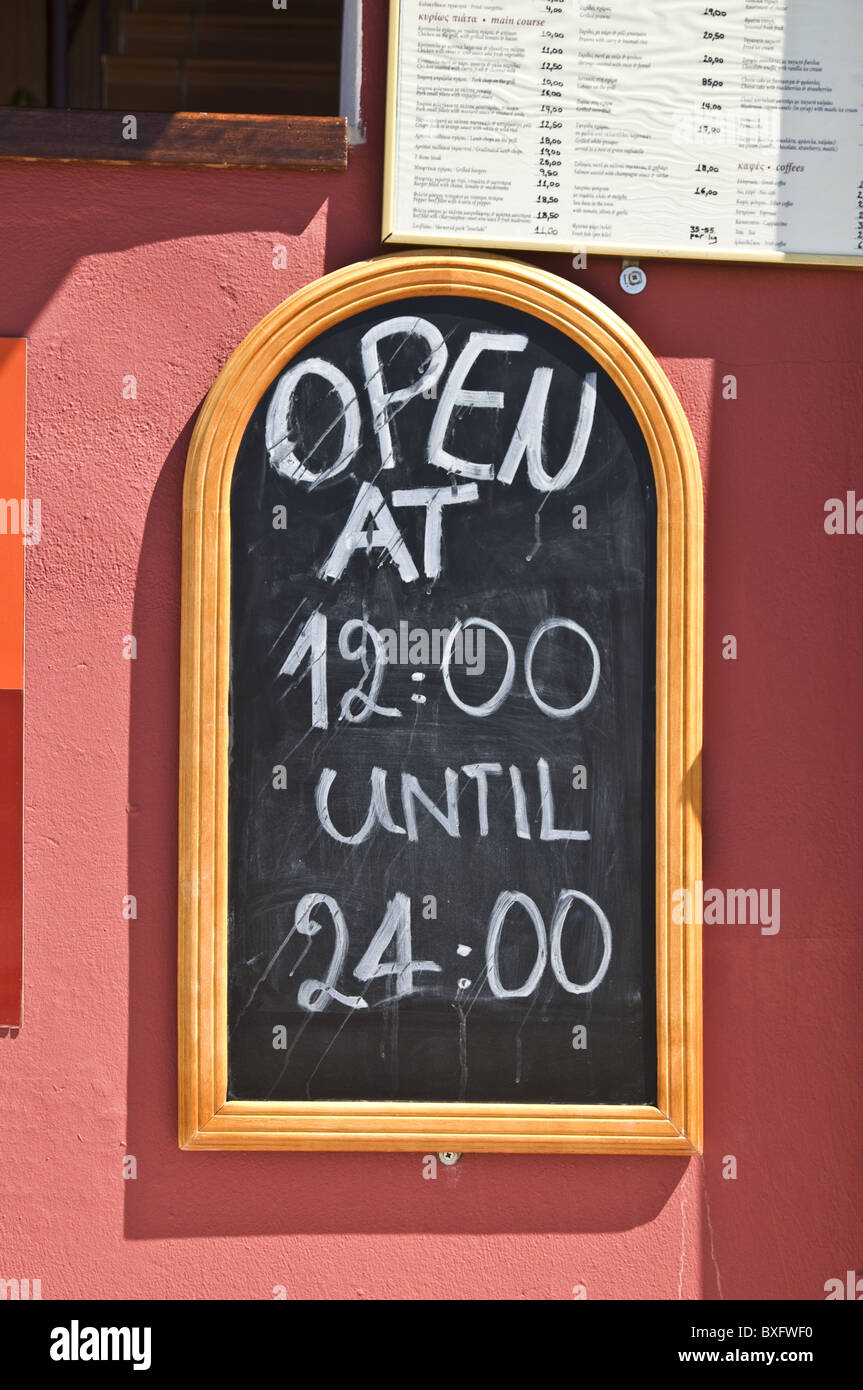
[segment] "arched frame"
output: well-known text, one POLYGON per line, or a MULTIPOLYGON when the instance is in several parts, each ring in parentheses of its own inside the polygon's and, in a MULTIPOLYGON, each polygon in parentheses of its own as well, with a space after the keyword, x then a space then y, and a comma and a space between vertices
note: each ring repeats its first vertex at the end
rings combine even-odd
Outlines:
POLYGON ((701 927, 672 922, 672 895, 701 878, 700 793, 703 546, 702 486, 696 449, 681 405, 656 360, 623 320, 587 293, 529 265, 485 254, 406 253, 348 266, 303 288, 264 318, 235 351, 205 400, 189 449, 183 505, 179 851, 179 1141, 185 1149, 329 1149, 689 1154, 700 1151, 702 1127, 701 927), (655 476, 657 505, 655 819, 657 1105, 581 1105, 227 1100, 228 714, 231 579, 230 496, 234 464, 243 433, 262 394, 297 352, 326 329, 363 310, 409 297, 455 295, 497 301, 543 320, 584 348, 621 390, 646 440, 655 476))

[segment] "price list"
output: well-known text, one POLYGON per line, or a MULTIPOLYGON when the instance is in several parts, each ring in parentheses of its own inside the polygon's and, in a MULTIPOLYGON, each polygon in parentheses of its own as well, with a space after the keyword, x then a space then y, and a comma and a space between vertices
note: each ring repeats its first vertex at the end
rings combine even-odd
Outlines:
POLYGON ((784 256, 854 262, 863 252, 863 7, 858 0, 725 0, 716 6, 697 0, 547 0, 446 0, 437 6, 402 0, 394 8, 391 62, 396 69, 390 105, 384 232, 389 241, 758 259, 784 256))

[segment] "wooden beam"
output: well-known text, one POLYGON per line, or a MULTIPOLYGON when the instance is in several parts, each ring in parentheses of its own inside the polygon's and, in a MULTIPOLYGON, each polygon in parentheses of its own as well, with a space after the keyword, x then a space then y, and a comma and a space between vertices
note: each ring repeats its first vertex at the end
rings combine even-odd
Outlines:
POLYGON ((216 167, 246 167, 333 171, 347 168, 347 126, 344 117, 305 117, 273 115, 91 111, 0 107, 0 159, 26 161, 45 160, 216 167), (136 139, 124 136, 129 114, 136 116, 136 139))

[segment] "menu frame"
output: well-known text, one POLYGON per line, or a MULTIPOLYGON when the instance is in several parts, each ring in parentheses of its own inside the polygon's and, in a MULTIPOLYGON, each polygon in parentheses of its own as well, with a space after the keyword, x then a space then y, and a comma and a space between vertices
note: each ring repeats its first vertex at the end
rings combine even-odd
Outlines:
POLYGON ((863 268, 863 252, 847 254, 697 247, 663 247, 644 242, 623 243, 570 241, 562 239, 554 244, 537 237, 524 239, 501 237, 458 236, 399 229, 395 225, 395 197, 398 174, 398 109, 401 79, 399 68, 399 46, 402 0, 389 0, 389 22, 386 97, 382 240, 385 245, 446 246, 512 251, 615 256, 630 259, 650 258, 700 260, 724 262, 817 265, 863 268))

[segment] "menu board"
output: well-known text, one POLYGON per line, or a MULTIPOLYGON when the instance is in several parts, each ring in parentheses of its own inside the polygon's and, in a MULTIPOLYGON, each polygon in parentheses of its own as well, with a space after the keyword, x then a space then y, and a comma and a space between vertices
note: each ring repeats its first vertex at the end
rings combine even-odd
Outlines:
POLYGON ((650 0, 440 0, 392 0, 384 241, 751 260, 796 260, 856 264, 863 256, 863 5, 860 0, 650 0))
POLYGON ((488 299, 445 295, 404 298, 353 314, 308 342, 263 393, 243 434, 231 485, 231 612, 228 913, 228 1100, 656 1105, 657 1094, 654 804, 656 492, 647 443, 621 393, 594 358, 543 320, 488 299))
POLYGON ((677 886, 702 882, 700 829, 702 510, 699 459, 681 407, 656 361, 616 314, 583 290, 520 259, 440 251, 384 256, 342 268, 299 290, 258 324, 222 370, 195 425, 184 483, 179 856, 179 1134, 181 1147, 687 1154, 701 1151, 701 933, 672 910, 677 886))

